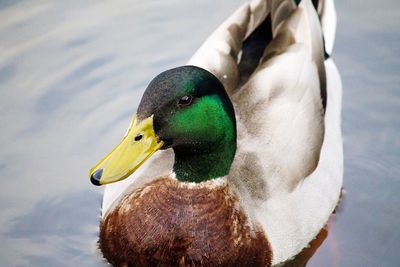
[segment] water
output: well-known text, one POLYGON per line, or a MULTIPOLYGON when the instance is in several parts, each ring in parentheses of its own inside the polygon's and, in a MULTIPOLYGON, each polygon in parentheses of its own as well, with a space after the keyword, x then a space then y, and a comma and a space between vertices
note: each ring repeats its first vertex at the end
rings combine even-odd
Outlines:
MULTIPOLYGON (((87 1, 0 1, 0 148, 0 266, 100 266, 105 265, 96 249, 97 229, 100 213, 101 189, 92 186, 87 177, 88 169, 118 142, 129 124, 144 89, 151 78, 163 70, 183 64, 220 22, 239 6, 242 1, 205 1, 193 3, 186 1, 87 1)), ((398 90, 400 82, 400 4, 395 1, 357 1, 337 2, 338 28, 334 58, 342 75, 344 87, 343 126, 345 159, 344 198, 336 215, 332 218, 328 232, 321 235, 326 238, 310 260, 308 266, 398 266, 400 243, 400 233, 397 229, 400 223, 400 94, 398 90)))

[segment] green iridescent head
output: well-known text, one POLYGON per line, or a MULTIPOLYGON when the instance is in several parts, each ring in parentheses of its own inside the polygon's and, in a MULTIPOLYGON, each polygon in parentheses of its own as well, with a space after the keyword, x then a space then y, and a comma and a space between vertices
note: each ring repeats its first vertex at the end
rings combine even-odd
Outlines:
MULTIPOLYGON (((236 151, 236 124, 233 106, 221 82, 211 73, 201 68, 193 66, 184 66, 165 71, 153 79, 147 88, 139 105, 135 121, 132 126, 133 130, 129 130, 125 138, 133 139, 131 151, 135 156, 136 163, 129 165, 129 162, 125 164, 130 171, 118 170, 124 178, 130 174, 158 149, 173 148, 175 155, 174 171, 180 181, 199 182, 223 176, 228 173, 236 151), (148 129, 150 126, 155 133, 148 133, 141 128, 148 129), (138 153, 134 146, 140 147, 145 153, 138 153), (145 121, 146 127, 142 126, 145 121), (149 145, 143 147, 144 143, 149 145)), ((114 177, 109 179, 104 177, 103 171, 104 167, 111 166, 115 169, 122 169, 117 163, 111 164, 112 159, 107 159, 113 152, 91 170, 92 182, 100 184, 116 181, 118 178, 115 171, 108 175, 114 177), (100 168, 102 173, 93 177, 100 168)), ((125 158, 123 154, 113 158, 125 158)), ((113 151, 119 151, 117 146, 113 151)))

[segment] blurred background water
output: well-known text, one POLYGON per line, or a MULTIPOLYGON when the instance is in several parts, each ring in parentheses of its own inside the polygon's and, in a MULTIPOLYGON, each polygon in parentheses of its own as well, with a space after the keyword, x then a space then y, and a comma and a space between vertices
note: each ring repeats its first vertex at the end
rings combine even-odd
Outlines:
MULTIPOLYGON (((139 102, 142 93, 150 80, 161 71, 183 64, 213 30, 241 4, 242 0, 206 1, 96 1, 4 1, 0 2, 0 229, 0 266, 100 266, 105 265, 96 249, 97 229, 100 213, 101 189, 91 185, 87 176, 90 167, 115 145, 123 135, 139 102)), ((400 122, 400 2, 391 0, 376 1, 355 0, 351 1, 337 1, 338 25, 336 44, 333 56, 342 75, 344 87, 343 118, 343 130, 345 155, 344 198, 338 212, 331 221, 326 239, 309 262, 308 266, 398 266, 400 246, 400 122)))

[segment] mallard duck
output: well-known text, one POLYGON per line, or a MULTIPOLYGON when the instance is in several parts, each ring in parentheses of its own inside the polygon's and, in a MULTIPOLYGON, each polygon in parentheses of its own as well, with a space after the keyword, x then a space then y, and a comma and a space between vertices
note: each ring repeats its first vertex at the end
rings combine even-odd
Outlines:
POLYGON ((187 65, 165 71, 152 80, 145 91, 131 125, 121 143, 90 170, 90 179, 94 185, 106 185, 103 200, 99 245, 106 259, 115 266, 269 266, 284 262, 299 253, 323 228, 338 202, 342 183, 343 161, 340 123, 341 103, 341 82, 339 74, 330 56, 335 34, 335 13, 332 1, 257 0, 243 5, 211 35, 189 61, 187 65))

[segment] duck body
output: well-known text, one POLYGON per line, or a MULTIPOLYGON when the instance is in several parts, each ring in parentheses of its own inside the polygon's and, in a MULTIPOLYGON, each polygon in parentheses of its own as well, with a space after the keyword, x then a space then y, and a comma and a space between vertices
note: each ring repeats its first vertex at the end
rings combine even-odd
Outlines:
MULTIPOLYGON (((298 6, 294 2, 285 0, 267 1, 262 0, 244 4, 217 29, 194 55, 186 66, 165 72, 151 82, 138 109, 138 126, 148 119, 155 130, 155 141, 145 150, 162 149, 152 154, 148 153, 139 160, 133 174, 126 172, 113 176, 107 173, 107 167, 122 156, 107 157, 93 169, 92 176, 101 169, 101 179, 108 178, 113 181, 118 177, 127 178, 116 183, 106 185, 103 201, 103 217, 100 226, 100 247, 105 257, 116 266, 269 266, 284 262, 299 253, 323 228, 338 202, 342 185, 343 159, 340 123, 341 103, 341 83, 340 76, 332 59, 323 56, 332 51, 335 19, 332 1, 319 1, 317 8, 308 0, 302 0, 298 6), (262 27, 270 29, 269 37, 261 38, 264 43, 261 50, 252 48, 251 40, 260 40, 258 33, 262 27), (256 53, 258 58, 251 60, 256 53)), ((124 140, 133 136, 129 130, 124 140)), ((143 136, 141 129, 134 137, 143 136)), ((116 169, 121 169, 122 163, 117 163, 116 169)), ((146 134, 143 139, 148 143, 146 134)))

